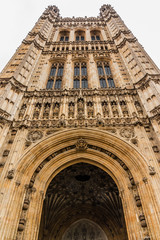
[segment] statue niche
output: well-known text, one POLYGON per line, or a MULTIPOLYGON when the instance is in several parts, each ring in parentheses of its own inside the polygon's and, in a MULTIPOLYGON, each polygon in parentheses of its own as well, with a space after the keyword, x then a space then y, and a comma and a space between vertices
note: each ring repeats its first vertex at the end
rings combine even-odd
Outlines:
POLYGON ((68 117, 70 118, 74 118, 74 116, 75 106, 73 102, 70 102, 68 106, 68 117))
POLYGON ((126 102, 123 100, 121 102, 120 100, 120 104, 122 111, 124 117, 130 116, 129 115, 129 114, 126 102))
POLYGON ((84 102, 83 98, 79 98, 77 102, 77 106, 78 118, 83 118, 84 116, 84 102))
POLYGON ((22 119, 24 116, 26 111, 27 105, 24 103, 21 108, 19 112, 19 119, 22 119))
POLYGON ((48 102, 47 101, 44 105, 43 118, 48 119, 49 119, 49 115, 50 109, 51 104, 48 102))
POLYGON ((114 117, 119 117, 119 114, 117 106, 117 102, 116 101, 112 101, 111 103, 112 111, 114 117))
POLYGON ((58 118, 59 115, 60 105, 57 101, 53 106, 53 118, 58 118))
POLYGON ((94 116, 94 107, 92 102, 88 102, 87 105, 87 110, 89 119, 90 118, 94 116))
POLYGON ((33 119, 38 119, 39 117, 40 112, 42 105, 42 104, 38 102, 39 103, 36 103, 33 115, 33 119))
POLYGON ((104 117, 109 117, 109 113, 108 104, 106 101, 103 101, 102 104, 102 109, 104 117))

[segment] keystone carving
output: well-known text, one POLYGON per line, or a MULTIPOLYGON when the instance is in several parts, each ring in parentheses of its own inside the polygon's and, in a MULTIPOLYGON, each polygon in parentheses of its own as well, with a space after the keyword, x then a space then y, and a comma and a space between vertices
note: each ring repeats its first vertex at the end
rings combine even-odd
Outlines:
POLYGON ((88 148, 87 143, 83 138, 81 138, 77 141, 76 146, 76 150, 79 151, 84 151, 88 148))

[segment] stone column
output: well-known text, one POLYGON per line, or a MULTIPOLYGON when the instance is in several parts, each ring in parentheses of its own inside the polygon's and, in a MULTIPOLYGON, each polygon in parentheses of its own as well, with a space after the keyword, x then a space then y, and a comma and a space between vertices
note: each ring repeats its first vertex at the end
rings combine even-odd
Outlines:
POLYGON ((62 83, 62 88, 64 89, 68 89, 73 88, 73 82, 74 66, 72 61, 72 57, 73 56, 69 55, 67 57, 66 65, 65 63, 64 70, 64 75, 62 83))
POLYGON ((95 89, 93 88, 99 88, 100 86, 98 73, 97 68, 97 66, 95 62, 92 54, 89 55, 88 71, 88 84, 89 88, 95 89))

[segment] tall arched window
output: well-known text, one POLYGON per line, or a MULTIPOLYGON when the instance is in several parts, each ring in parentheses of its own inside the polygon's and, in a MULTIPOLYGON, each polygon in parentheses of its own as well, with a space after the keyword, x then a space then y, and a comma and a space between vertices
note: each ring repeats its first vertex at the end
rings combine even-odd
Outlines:
POLYGON ((74 77, 73 88, 88 88, 87 73, 87 67, 86 63, 82 62, 78 63, 75 63, 74 70, 74 77))
POLYGON ((78 31, 76 31, 75 34, 75 40, 78 41, 84 41, 85 39, 85 32, 80 30, 78 31))
POLYGON ((114 82, 112 78, 109 78, 107 79, 108 81, 109 88, 115 88, 115 86, 114 82))
POLYGON ((75 89, 80 88, 80 80, 78 79, 74 79, 74 81, 73 88, 77 88, 75 89))
POLYGON ((60 32, 60 36, 59 40, 62 41, 69 41, 69 31, 62 31, 60 32))
POLYGON ((93 30, 89 33, 91 33, 91 40, 93 41, 97 41, 101 40, 100 34, 101 35, 99 30, 93 30))
POLYGON ((51 89, 55 88, 56 89, 60 89, 61 87, 62 80, 63 74, 63 63, 54 63, 51 68, 51 69, 48 81, 46 87, 47 89, 51 89))
POLYGON ((98 74, 102 76, 104 75, 103 67, 102 66, 98 66, 98 74))
POLYGON ((97 62, 98 76, 99 74, 100 84, 101 88, 109 87, 110 88, 115 88, 115 86, 111 71, 108 63, 107 62, 103 62, 104 61, 100 62, 97 62))
POLYGON ((54 80, 53 79, 49 79, 47 83, 46 89, 47 88, 48 89, 52 89, 54 80))
POLYGON ((82 81, 82 86, 83 90, 84 88, 88 88, 88 83, 87 79, 83 78, 82 81))
POLYGON ((55 83, 55 89, 60 89, 61 87, 62 80, 61 79, 57 79, 55 83))
POLYGON ((106 88, 107 87, 106 80, 104 78, 100 78, 100 84, 101 88, 106 88))

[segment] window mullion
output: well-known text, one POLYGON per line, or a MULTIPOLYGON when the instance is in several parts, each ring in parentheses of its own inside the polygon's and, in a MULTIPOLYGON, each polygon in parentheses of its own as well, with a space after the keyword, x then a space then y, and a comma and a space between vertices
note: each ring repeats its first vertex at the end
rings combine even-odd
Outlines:
POLYGON ((54 78, 53 87, 52 86, 53 90, 55 88, 55 84, 56 82, 57 76, 59 65, 60 64, 57 64, 56 69, 56 70, 54 78))
POLYGON ((109 87, 108 80, 108 78, 105 70, 104 63, 102 63, 102 67, 104 72, 104 76, 106 83, 107 87, 109 87))
POLYGON ((80 72, 79 76, 80 86, 81 89, 82 86, 81 81, 82 77, 81 66, 81 62, 79 66, 79 72, 80 70, 79 74, 80 72))

